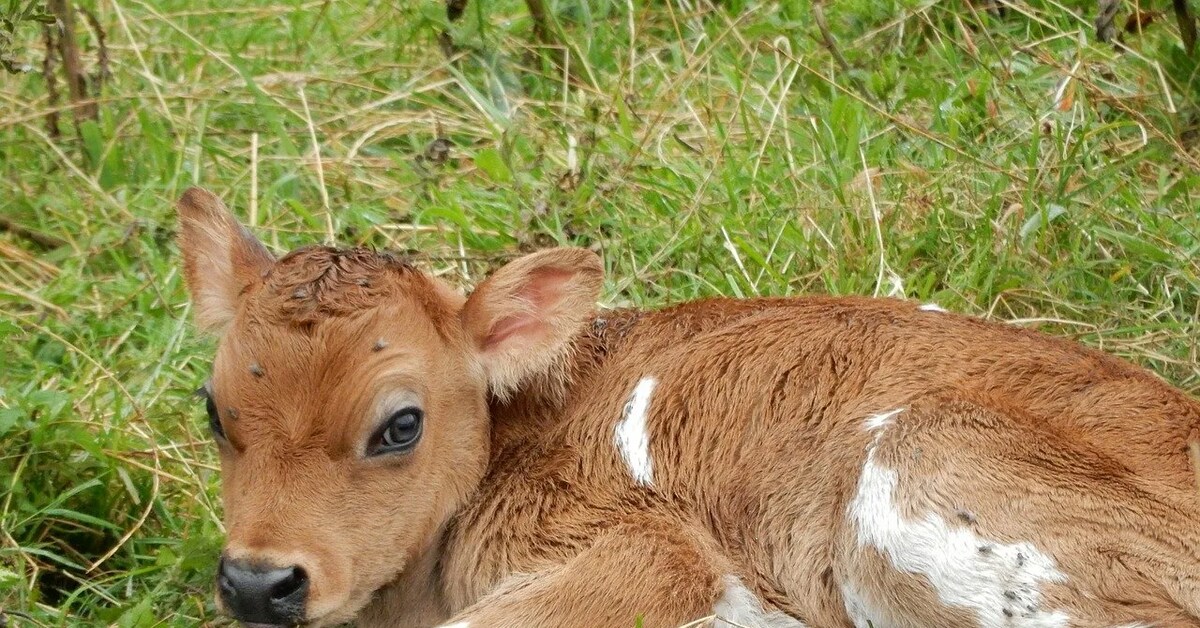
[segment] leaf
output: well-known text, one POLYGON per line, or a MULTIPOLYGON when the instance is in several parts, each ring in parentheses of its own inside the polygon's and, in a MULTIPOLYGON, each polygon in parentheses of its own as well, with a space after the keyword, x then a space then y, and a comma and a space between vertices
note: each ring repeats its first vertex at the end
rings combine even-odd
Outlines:
POLYGON ((33 519, 58 508, 76 494, 103 485, 99 479, 93 479, 75 486, 58 495, 51 503, 41 510, 36 513, 33 517, 28 517, 19 523, 24 525, 33 519))
POLYGON ((446 10, 441 4, 435 3, 425 3, 420 6, 419 11, 420 17, 438 29, 443 30, 449 28, 451 24, 446 14, 446 10))
POLYGON ((71 402, 71 398, 69 394, 58 390, 49 389, 47 390, 39 390, 31 392, 26 396, 28 406, 33 406, 45 411, 41 413, 40 418, 51 417, 55 417, 61 413, 71 402))
POLYGON ((1104 227, 1096 227, 1095 232, 1100 237, 1120 245, 1126 252, 1164 264, 1175 262, 1175 257, 1169 252, 1154 243, 1139 237, 1135 234, 1123 232, 1104 227))
POLYGON ((170 566, 180 559, 178 557, 169 547, 164 547, 159 550, 155 560, 155 564, 161 567, 170 566))
POLYGON ((152 611, 152 597, 145 597, 140 601, 121 615, 115 623, 122 628, 134 628, 142 626, 153 620, 152 611))
POLYGON ((499 183, 506 183, 512 180, 512 176, 511 171, 505 163, 499 151, 492 149, 483 149, 476 153, 474 160, 475 165, 481 169, 489 178, 499 183))
POLYGON ((114 531, 119 531, 120 527, 108 521, 87 514, 72 510, 61 508, 50 508, 41 512, 45 516, 71 520, 114 531))
POLYGON ((85 149, 88 155, 90 164, 94 166, 99 164, 102 158, 104 149, 104 141, 98 124, 92 120, 84 120, 79 126, 85 149))
POLYGON ((21 579, 21 576, 15 572, 6 569, 0 568, 0 588, 5 588, 13 586, 21 579))
POLYGON ((17 334, 21 334, 23 331, 21 327, 9 321, 0 320, 0 339, 7 340, 10 338, 14 338, 17 334))
POLYGON ((1031 216, 1024 222, 1019 232, 1021 239, 1027 239, 1032 235, 1039 232, 1047 225, 1068 212, 1065 208, 1056 204, 1050 204, 1044 210, 1033 212, 1031 216))
POLYGON ((9 432, 16 426, 19 419, 24 413, 16 408, 5 408, 0 410, 0 438, 9 432))
POLYGON ((30 555, 41 557, 58 564, 75 570, 82 571, 84 567, 56 553, 34 547, 23 547, 18 548, 19 552, 30 555))

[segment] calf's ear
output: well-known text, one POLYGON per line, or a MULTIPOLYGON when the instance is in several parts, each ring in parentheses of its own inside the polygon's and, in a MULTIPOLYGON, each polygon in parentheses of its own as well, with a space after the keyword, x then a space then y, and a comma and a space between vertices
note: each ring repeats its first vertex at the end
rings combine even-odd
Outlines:
POLYGON ((603 265, 597 255, 585 249, 573 248, 554 248, 521 257, 501 268, 477 287, 467 300, 462 311, 462 322, 483 364, 492 392, 500 396, 507 395, 532 376, 547 372, 568 349, 594 312, 603 282, 603 265))
POLYGON ((220 333, 232 319, 244 292, 261 279, 274 263, 274 258, 257 239, 241 226, 219 198, 207 191, 199 188, 190 188, 183 193, 176 206, 179 223, 179 242, 183 254, 184 274, 194 308, 196 322, 201 328, 220 333))

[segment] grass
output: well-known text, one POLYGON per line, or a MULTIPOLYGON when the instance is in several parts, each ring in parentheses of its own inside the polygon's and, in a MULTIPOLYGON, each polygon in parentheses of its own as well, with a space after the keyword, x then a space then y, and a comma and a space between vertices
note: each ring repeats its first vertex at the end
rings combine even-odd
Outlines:
MULTIPOLYGON (((1197 339, 1200 172, 1196 142, 1200 83, 1168 20, 1154 23, 1121 54, 1093 40, 1091 3, 1030 0, 1000 18, 948 0, 838 0, 824 9, 843 66, 823 43, 809 2, 702 1, 622 2, 550 0, 556 33, 570 45, 570 75, 530 45, 532 25, 518 0, 474 2, 462 21, 448 27, 440 2, 96 0, 87 3, 106 30, 111 74, 100 95, 98 120, 74 126, 65 105, 52 105, 38 73, 0 77, 0 217, 58 242, 46 247, 11 229, 0 235, 0 590, 0 605, 15 625, 219 626, 209 589, 221 535, 214 452, 193 390, 205 380, 213 342, 192 331, 175 245, 172 201, 189 185, 202 184, 221 194, 274 250, 327 240, 410 251, 434 271, 466 284, 519 252, 557 243, 602 250, 608 267, 607 304, 655 305, 707 295, 893 294, 1066 335, 1145 365, 1191 393, 1200 390, 1197 339), (451 63, 436 41, 446 27, 461 48, 451 63), (58 139, 45 128, 50 110, 61 111, 58 139)), ((20 31, 25 57, 39 63, 40 33, 20 31)), ((96 64, 95 34, 81 29, 85 65, 96 64)))

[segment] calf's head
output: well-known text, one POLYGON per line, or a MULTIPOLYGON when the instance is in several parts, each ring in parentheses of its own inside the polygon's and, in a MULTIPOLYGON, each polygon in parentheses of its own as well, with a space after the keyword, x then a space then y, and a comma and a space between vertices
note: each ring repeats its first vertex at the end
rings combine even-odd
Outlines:
POLYGON ((592 311, 603 277, 597 256, 580 249, 552 249, 518 259, 496 272, 465 298, 439 280, 395 258, 360 249, 302 248, 276 260, 211 193, 191 188, 178 203, 184 270, 198 325, 220 336, 210 381, 203 387, 213 435, 220 453, 223 504, 228 535, 217 578, 218 597, 223 610, 246 623, 273 625, 328 625, 352 619, 380 588, 397 578, 436 542, 440 530, 483 478, 489 458, 488 398, 507 396, 533 379, 551 377, 592 311))

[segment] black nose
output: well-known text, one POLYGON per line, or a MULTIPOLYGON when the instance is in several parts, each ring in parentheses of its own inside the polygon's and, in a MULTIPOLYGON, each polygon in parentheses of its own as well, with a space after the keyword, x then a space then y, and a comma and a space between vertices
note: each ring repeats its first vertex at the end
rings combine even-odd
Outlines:
POLYGON ((234 560, 222 559, 219 567, 218 586, 221 597, 228 613, 236 619, 246 623, 285 625, 297 624, 304 620, 309 581, 305 570, 298 566, 280 568, 234 560))

